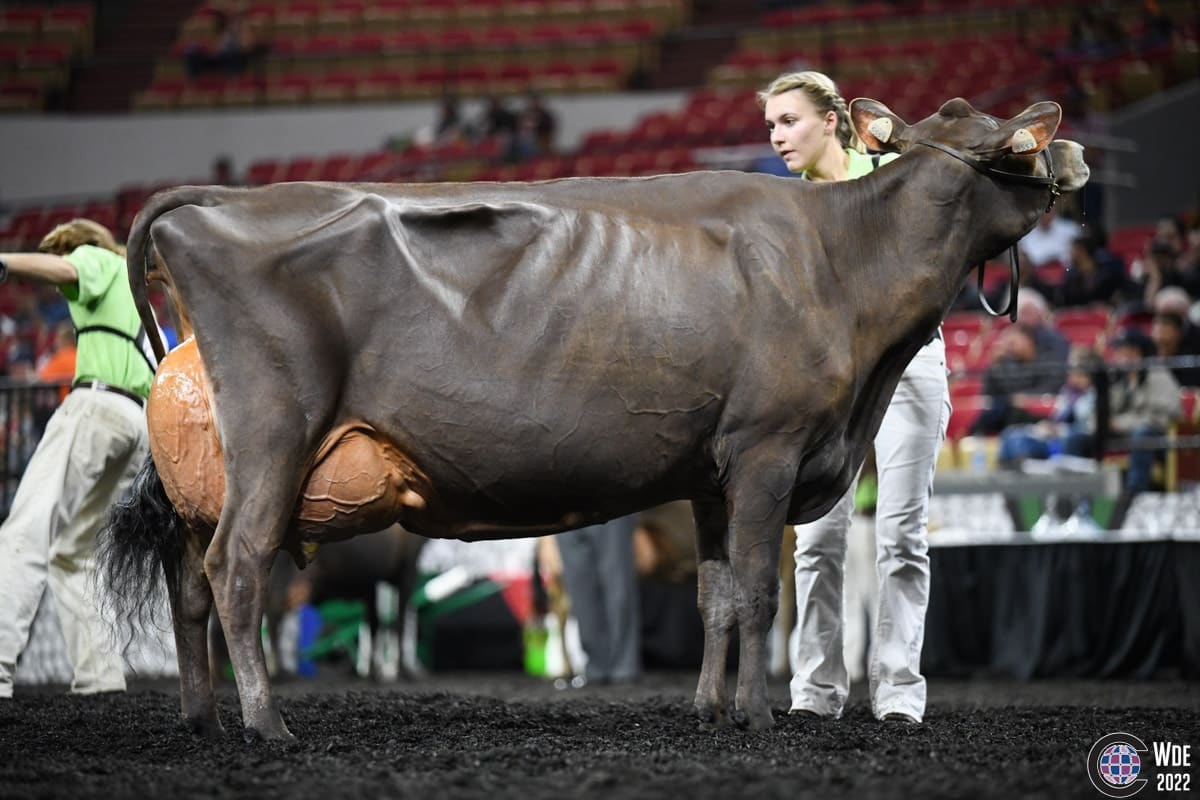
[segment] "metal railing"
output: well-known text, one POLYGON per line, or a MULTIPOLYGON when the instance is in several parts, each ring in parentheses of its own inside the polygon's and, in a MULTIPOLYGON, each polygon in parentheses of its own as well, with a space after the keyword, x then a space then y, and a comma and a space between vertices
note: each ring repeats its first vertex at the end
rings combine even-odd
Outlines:
POLYGON ((0 378, 0 465, 0 519, 6 518, 22 475, 41 438, 47 423, 67 392, 68 382, 36 383, 0 378))

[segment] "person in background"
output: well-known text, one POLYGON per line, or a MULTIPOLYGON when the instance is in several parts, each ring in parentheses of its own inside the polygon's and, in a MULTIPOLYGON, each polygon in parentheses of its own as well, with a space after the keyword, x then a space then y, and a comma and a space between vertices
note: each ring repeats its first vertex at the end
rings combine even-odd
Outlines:
MULTIPOLYGON (((939 331, 915 356, 902 375, 874 441, 879 479, 876 514, 876 565, 879 589, 868 674, 872 712, 886 723, 914 725, 922 722, 926 704, 926 681, 919 669, 930 580, 927 535, 927 513, 937 455, 945 436, 950 410, 944 343, 939 331)), ((792 713, 809 717, 841 717, 848 693, 849 677, 843 650, 845 574, 848 536, 857 481, 821 521, 796 527, 795 574, 797 625, 792 644, 793 676, 790 684, 792 713)), ((780 75, 758 96, 773 148, 790 170, 813 182, 860 179, 896 156, 870 157, 854 132, 846 104, 833 81, 822 73, 811 71, 780 75)))
POLYGON ((235 173, 231 157, 227 155, 222 155, 213 160, 212 167, 212 172, 210 178, 210 183, 214 185, 231 186, 237 186, 241 184, 235 173))
POLYGON ((569 598, 570 612, 577 621, 582 648, 587 657, 584 672, 586 683, 591 685, 624 684, 637 681, 641 675, 641 633, 639 595, 634 554, 634 533, 638 518, 634 515, 559 534, 554 538, 561 558, 563 586, 569 598))
POLYGON ((1054 408, 1049 418, 1032 424, 1009 425, 1001 433, 998 461, 1002 467, 1018 467, 1023 459, 1047 459, 1056 452, 1082 457, 1091 456, 1091 431, 1095 428, 1096 394, 1092 375, 1103 367, 1103 360, 1095 348, 1079 347, 1072 350, 1066 382, 1056 396, 1054 408))
POLYGON ((556 114, 545 105, 540 94, 536 92, 530 92, 527 97, 526 106, 521 112, 522 124, 531 131, 539 153, 544 154, 553 152, 556 146, 558 127, 558 120, 556 114))
POLYGON ((1179 287, 1164 287, 1155 295, 1152 308, 1154 313, 1172 313, 1178 316, 1184 323, 1183 339, 1180 345, 1181 351, 1188 354, 1200 353, 1200 328, 1191 319, 1192 300, 1186 291, 1179 287))
POLYGON ((441 99, 438 112, 438 116, 434 123, 432 132, 434 142, 440 144, 450 143, 463 139, 465 135, 465 122, 461 113, 458 99, 454 94, 447 92, 441 99))
POLYGON ((1056 261, 1064 265, 1069 262, 1071 245, 1081 231, 1078 224, 1060 216, 1056 210, 1052 209, 1043 214, 1035 227, 1019 241, 1018 245, 1024 266, 1035 268, 1056 261))
POLYGON ((19 278, 56 285, 65 297, 79 333, 75 377, 70 393, 52 416, 16 491, 9 515, 0 528, 0 698, 11 698, 16 662, 24 646, 47 581, 55 599, 73 673, 72 693, 85 694, 125 690, 124 665, 91 594, 97 532, 108 509, 126 489, 148 453, 144 408, 155 366, 138 341, 146 338, 129 288, 123 251, 106 228, 90 220, 76 219, 58 226, 43 239, 36 253, 0 253, 0 279, 19 278))
POLYGON ((1061 284, 1051 289, 1053 302, 1056 307, 1084 306, 1096 304, 1113 304, 1115 300, 1123 299, 1127 289, 1127 282, 1124 266, 1120 258, 1106 249, 1104 233, 1093 226, 1083 230, 1073 241, 1070 248, 1069 267, 1061 284))
POLYGON ((1057 393, 1066 380, 1066 366, 1070 348, 1068 340, 1050 324, 1051 309, 1041 294, 1026 287, 1019 292, 1017 322, 1003 330, 991 350, 992 360, 984 375, 983 393, 991 400, 988 408, 977 418, 971 429, 972 435, 996 435, 1009 425, 1035 422, 1039 418, 1023 409, 1024 401, 1031 396, 1057 393))
POLYGON ((1119 436, 1118 447, 1127 447, 1129 451, 1127 468, 1122 491, 1113 513, 1113 527, 1118 527, 1135 495, 1153 488, 1153 464, 1162 457, 1163 449, 1152 446, 1152 441, 1162 437, 1180 414, 1179 384, 1169 370, 1159 365, 1147 365, 1144 361, 1156 357, 1157 351, 1153 340, 1140 330, 1131 327, 1120 330, 1111 343, 1111 365, 1118 371, 1110 386, 1108 442, 1119 436))
POLYGON ((487 139, 495 137, 499 137, 506 141, 514 135, 517 129, 518 121, 518 115, 508 108, 503 97, 488 94, 485 99, 484 107, 473 127, 473 136, 477 139, 487 139))
POLYGON ((1152 305, 1157 294, 1163 289, 1169 287, 1179 287, 1192 297, 1200 296, 1200 267, 1189 254, 1186 227, 1177 218, 1164 218, 1157 223, 1155 235, 1147 242, 1144 255, 1133 262, 1130 269, 1131 275, 1142 291, 1141 299, 1148 305, 1152 305))
MULTIPOLYGON (((75 373, 77 352, 74 325, 69 322, 61 322, 56 326, 54 343, 51 350, 37 365, 37 379, 44 383, 67 382, 73 378, 75 373)), ((69 391, 69 386, 64 386, 61 390, 59 398, 60 402, 65 399, 69 391)))
POLYGON ((1161 311, 1155 313, 1150 334, 1160 358, 1169 359, 1182 359, 1189 357, 1196 358, 1197 364, 1175 363, 1168 363, 1167 367, 1180 385, 1188 387, 1200 387, 1200 351, 1185 352, 1185 335, 1189 324, 1175 312, 1161 311))

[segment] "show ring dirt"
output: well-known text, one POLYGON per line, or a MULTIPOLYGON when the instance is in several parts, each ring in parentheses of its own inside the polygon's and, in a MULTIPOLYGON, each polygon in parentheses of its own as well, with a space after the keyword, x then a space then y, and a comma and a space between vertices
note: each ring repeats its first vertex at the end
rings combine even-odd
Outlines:
POLYGON ((285 744, 243 741, 236 695, 228 683, 217 692, 226 735, 221 741, 202 740, 179 727, 179 696, 174 680, 132 681, 129 693, 75 698, 61 686, 19 687, 15 701, 0 704, 0 798, 322 798, 414 797, 543 798, 860 798, 1099 797, 1087 778, 1086 759, 1092 743, 1108 733, 1129 732, 1144 739, 1199 744, 1200 684, 1177 681, 930 681, 927 720, 916 729, 886 725, 872 718, 862 685, 855 687, 844 719, 813 721, 787 715, 787 682, 772 679, 769 689, 776 726, 753 734, 735 727, 702 733, 690 709, 696 674, 651 672, 640 685, 557 691, 548 682, 513 673, 445 673, 414 683, 383 688, 360 681, 280 682, 278 699, 298 742, 285 744))

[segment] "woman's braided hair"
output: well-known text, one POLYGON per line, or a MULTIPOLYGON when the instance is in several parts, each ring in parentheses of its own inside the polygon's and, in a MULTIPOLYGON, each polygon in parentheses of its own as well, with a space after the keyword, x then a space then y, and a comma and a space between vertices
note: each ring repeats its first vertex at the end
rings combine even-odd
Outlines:
POLYGON ((833 80, 823 73, 816 71, 802 71, 780 75, 765 89, 757 93, 757 99, 760 107, 764 107, 769 98, 795 90, 803 91, 811 100, 819 113, 824 114, 831 111, 835 113, 837 118, 836 134, 841 145, 846 148, 850 148, 862 153, 866 153, 866 148, 857 135, 851 123, 847 105, 833 80))
POLYGON ((112 234, 105 226, 88 219, 76 218, 57 226, 41 240, 37 249, 41 252, 64 256, 69 254, 82 245, 93 245, 113 252, 121 256, 125 256, 125 248, 117 243, 112 234))

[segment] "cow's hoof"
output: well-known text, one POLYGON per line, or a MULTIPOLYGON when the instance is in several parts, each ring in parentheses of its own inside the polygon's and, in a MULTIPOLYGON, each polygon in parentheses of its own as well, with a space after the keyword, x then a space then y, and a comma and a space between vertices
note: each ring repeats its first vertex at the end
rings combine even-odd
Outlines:
POLYGON ((737 709, 733 713, 734 722, 740 727, 751 731, 766 730, 772 728, 775 723, 772 715, 769 709, 759 713, 752 712, 741 709, 737 709))
POLYGON ((222 739, 225 735, 225 730, 215 714, 210 716, 194 717, 180 716, 180 725, 187 733, 208 739, 222 739))
POLYGON ((730 723, 729 717, 722 708, 714 706, 695 706, 695 712, 699 722, 699 728, 701 731, 708 732, 727 727, 730 723))
POLYGON ((259 730, 248 726, 243 728, 243 736, 247 744, 251 744, 260 741, 296 742, 296 737, 281 723, 279 727, 265 730, 259 730))

